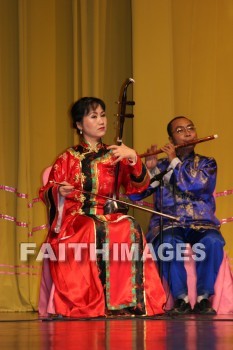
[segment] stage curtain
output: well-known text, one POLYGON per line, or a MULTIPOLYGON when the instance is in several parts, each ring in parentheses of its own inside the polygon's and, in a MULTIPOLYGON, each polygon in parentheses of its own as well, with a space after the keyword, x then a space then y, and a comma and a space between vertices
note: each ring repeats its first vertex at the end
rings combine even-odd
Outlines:
MULTIPOLYGON (((233 102, 232 96, 233 86, 233 0, 166 0, 162 1, 156 0, 132 0, 132 20, 133 74, 136 81, 134 92, 135 105, 134 136, 134 147, 142 154, 152 144, 156 144, 160 147, 169 141, 166 131, 167 123, 174 117, 180 115, 189 116, 195 124, 200 138, 214 134, 218 134, 219 138, 213 141, 202 143, 196 146, 196 152, 216 158, 218 165, 218 176, 216 192, 221 195, 216 198, 217 208, 216 214, 220 220, 228 219, 227 223, 222 223, 222 232, 227 242, 226 249, 230 256, 232 265, 233 251, 232 235, 233 229, 233 198, 232 191, 233 187, 232 166, 232 124, 233 102), (223 196, 221 192, 229 190, 230 194, 223 196)), ((143 223, 145 230, 149 219, 138 211, 138 220, 143 223)))
MULTIPOLYGON (((47 218, 45 207, 38 199, 38 190, 42 183, 42 171, 52 164, 58 154, 78 141, 76 134, 71 127, 69 109, 73 101, 85 95, 93 95, 104 99, 107 105, 108 125, 108 132, 104 141, 112 144, 116 135, 116 123, 117 103, 121 86, 125 79, 132 75, 131 60, 131 3, 127 0, 0 0, 0 44, 1 48, 0 63, 0 144, 1 163, 0 170, 0 311, 27 311, 38 310, 38 295, 41 272, 41 262, 36 260, 38 252, 47 232, 46 228, 47 218), (23 243, 32 243, 26 262, 22 260, 21 248, 23 243)), ((128 143, 132 143, 132 126, 124 134, 128 143)))
MULTIPOLYGON (((220 138, 196 146, 196 151, 216 158, 219 167, 216 193, 233 189, 231 172, 233 91, 233 4, 231 0, 47 0, 0 0, 0 152, 1 156, 0 177, 0 311, 26 311, 37 310, 41 267, 41 262, 36 260, 37 252, 46 235, 46 209, 38 199, 38 190, 41 185, 43 170, 53 162, 58 154, 78 141, 75 133, 72 129, 68 112, 72 102, 83 95, 94 95, 104 99, 107 105, 108 131, 104 141, 112 144, 116 134, 117 101, 122 83, 129 77, 134 77, 135 83, 128 93, 133 93, 135 103, 133 120, 126 120, 123 139, 126 144, 131 145, 133 140, 135 149, 142 154, 151 144, 157 143, 159 147, 167 143, 166 126, 168 121, 176 115, 189 115, 196 125, 199 137, 218 134, 220 138), (25 262, 21 260, 20 247, 22 243, 36 244, 25 262)), ((233 195, 217 196, 217 215, 221 220, 228 219, 222 226, 222 231, 227 243, 226 250, 233 258, 233 246, 231 238, 233 210, 233 195)), ((145 230, 151 216, 137 210, 134 214, 145 230)))

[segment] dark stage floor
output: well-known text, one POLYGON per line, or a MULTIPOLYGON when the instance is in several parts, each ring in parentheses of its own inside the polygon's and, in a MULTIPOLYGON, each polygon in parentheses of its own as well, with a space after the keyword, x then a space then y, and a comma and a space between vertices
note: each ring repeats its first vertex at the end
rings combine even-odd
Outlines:
POLYGON ((173 317, 163 316, 152 318, 125 318, 121 317, 105 319, 106 318, 88 319, 40 319, 37 313, 0 313, 0 339, 1 349, 18 349, 22 350, 31 349, 39 350, 58 349, 86 349, 90 350, 101 349, 141 349, 152 350, 173 349, 187 349, 191 350, 200 349, 233 349, 233 315, 205 316, 183 316, 173 317))

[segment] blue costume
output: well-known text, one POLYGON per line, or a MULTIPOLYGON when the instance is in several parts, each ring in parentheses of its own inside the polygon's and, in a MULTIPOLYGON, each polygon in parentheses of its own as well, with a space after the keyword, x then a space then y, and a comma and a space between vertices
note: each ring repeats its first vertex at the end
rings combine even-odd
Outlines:
MULTIPOLYGON (((141 200, 153 193, 154 199, 154 210, 177 217, 180 221, 174 221, 167 218, 163 218, 163 233, 161 242, 159 232, 160 232, 160 216, 153 214, 151 218, 147 235, 147 242, 152 243, 155 253, 158 254, 158 250, 161 243, 169 247, 164 250, 163 256, 169 253, 171 247, 176 253, 177 243, 190 243, 193 248, 196 243, 203 244, 202 249, 204 260, 196 261, 197 279, 197 295, 205 295, 210 296, 214 294, 214 286, 218 272, 220 266, 223 258, 223 246, 226 244, 220 232, 220 223, 215 214, 215 205, 214 192, 216 183, 217 165, 215 159, 195 154, 194 151, 184 158, 178 157, 174 158, 170 164, 167 158, 158 160, 157 166, 151 172, 151 178, 164 171, 170 170, 163 178, 162 192, 158 181, 154 181, 147 190, 140 194, 130 196, 131 200, 141 200), (161 192, 163 196, 161 200, 161 192)), ((187 278, 183 259, 177 259, 175 254, 173 259, 169 261, 163 261, 163 274, 170 286, 173 297, 177 298, 181 298, 188 294, 187 285, 187 278)))

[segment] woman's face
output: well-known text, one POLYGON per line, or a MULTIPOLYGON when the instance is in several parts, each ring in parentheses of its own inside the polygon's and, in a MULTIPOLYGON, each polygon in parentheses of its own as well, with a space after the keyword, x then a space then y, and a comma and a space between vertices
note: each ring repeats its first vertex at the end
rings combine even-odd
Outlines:
POLYGON ((82 132, 83 136, 85 140, 92 144, 97 142, 105 135, 107 128, 107 119, 105 113, 105 112, 99 104, 95 110, 92 109, 88 114, 84 116, 82 122, 77 122, 77 126, 82 132))

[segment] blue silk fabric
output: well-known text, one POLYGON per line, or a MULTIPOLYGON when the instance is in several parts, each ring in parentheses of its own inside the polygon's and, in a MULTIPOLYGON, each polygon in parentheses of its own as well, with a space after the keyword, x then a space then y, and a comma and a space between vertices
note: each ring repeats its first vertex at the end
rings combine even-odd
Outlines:
MULTIPOLYGON (((154 198, 154 210, 176 217, 180 220, 177 222, 163 217, 163 222, 164 226, 171 226, 172 224, 176 226, 189 227, 192 225, 197 227, 204 226, 209 226, 219 228, 221 224, 215 215, 215 203, 214 192, 216 184, 217 166, 216 161, 212 158, 204 157, 193 152, 179 163, 175 167, 168 183, 165 175, 164 180, 162 203, 161 209, 161 195, 160 186, 155 187, 149 186, 148 189, 140 194, 131 195, 130 199, 134 201, 141 200, 153 194, 154 198)), ((159 226, 160 222, 160 215, 153 214, 150 221, 149 231, 159 226)), ((161 172, 166 170, 170 166, 166 157, 158 161, 157 167, 161 172)))
MULTIPOLYGON (((197 291, 198 295, 206 294, 211 295, 214 293, 214 286, 216 279, 223 257, 223 247, 225 242, 220 232, 220 222, 215 215, 215 203, 214 192, 216 184, 217 166, 216 161, 212 158, 199 155, 193 152, 186 157, 180 160, 175 166, 170 177, 164 176, 162 186, 158 183, 150 185, 143 193, 130 196, 130 199, 136 201, 141 200, 153 194, 154 206, 155 211, 177 217, 178 221, 167 218, 160 220, 160 216, 156 214, 152 214, 149 225, 148 232, 146 236, 147 242, 152 243, 156 256, 161 243, 171 244, 175 252, 177 243, 190 243, 192 247, 196 242, 204 244, 206 257, 203 261, 197 263, 197 291), (161 228, 162 223, 163 235, 161 228)), ((187 278, 183 261, 177 261, 176 255, 172 261, 162 261, 162 267, 163 275, 169 283, 173 296, 177 298, 183 295, 187 294, 187 278)), ((166 157, 159 160, 157 166, 161 173, 169 168, 170 164, 166 157)))

